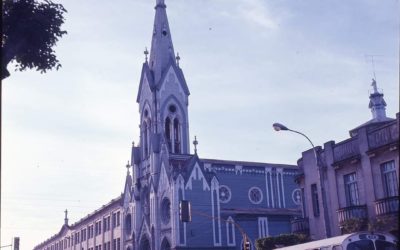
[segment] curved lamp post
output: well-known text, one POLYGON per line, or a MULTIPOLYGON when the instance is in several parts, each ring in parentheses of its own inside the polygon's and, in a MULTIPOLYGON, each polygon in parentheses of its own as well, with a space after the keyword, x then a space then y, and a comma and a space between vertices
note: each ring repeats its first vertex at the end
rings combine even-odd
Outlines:
POLYGON ((290 131, 301 135, 307 139, 312 146, 312 147, 314 154, 317 168, 318 172, 319 182, 321 190, 322 200, 322 205, 324 212, 324 221, 325 233, 326 237, 330 237, 329 216, 327 212, 327 207, 326 196, 324 186, 322 180, 323 182, 323 177, 321 169, 320 158, 319 154, 315 148, 314 144, 312 142, 309 137, 302 133, 298 131, 290 129, 284 125, 279 123, 275 123, 274 122, 273 127, 275 131, 290 131))

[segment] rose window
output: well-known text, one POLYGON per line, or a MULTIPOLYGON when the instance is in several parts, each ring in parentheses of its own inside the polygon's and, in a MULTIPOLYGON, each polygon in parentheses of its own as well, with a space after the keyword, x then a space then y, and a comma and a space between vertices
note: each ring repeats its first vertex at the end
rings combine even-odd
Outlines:
POLYGON ((249 198, 249 199, 253 204, 257 204, 261 203, 261 202, 263 198, 262 192, 260 188, 256 187, 252 187, 252 189, 251 187, 248 194, 249 198))
POLYGON ((231 197, 231 193, 230 189, 226 186, 225 185, 221 185, 219 189, 219 199, 221 203, 226 203, 230 201, 231 197))

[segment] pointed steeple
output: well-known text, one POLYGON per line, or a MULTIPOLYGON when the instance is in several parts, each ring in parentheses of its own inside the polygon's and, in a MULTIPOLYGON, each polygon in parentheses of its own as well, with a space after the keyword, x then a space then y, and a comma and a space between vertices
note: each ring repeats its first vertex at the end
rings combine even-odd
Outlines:
POLYGON ((384 120, 387 118, 386 115, 386 105, 387 105, 383 97, 383 93, 379 92, 377 86, 376 80, 372 78, 372 82, 371 86, 373 86, 373 90, 369 97, 370 101, 369 103, 369 107, 371 110, 373 118, 374 119, 378 121, 384 120))
POLYGON ((166 12, 166 6, 163 0, 156 0, 154 25, 150 55, 149 65, 154 74, 154 78, 156 85, 161 77, 168 64, 172 60, 175 64, 175 57, 171 35, 166 12))

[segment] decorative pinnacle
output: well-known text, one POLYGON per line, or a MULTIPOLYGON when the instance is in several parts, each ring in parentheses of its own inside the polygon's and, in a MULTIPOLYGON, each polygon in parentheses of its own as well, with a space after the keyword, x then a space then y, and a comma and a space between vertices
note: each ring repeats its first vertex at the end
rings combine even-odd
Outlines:
POLYGON ((149 53, 147 47, 146 46, 144 52, 145 58, 146 63, 148 60, 148 55, 149 53))
POLYGON ((135 142, 133 140, 132 142, 132 147, 136 146, 135 145, 135 142))
POLYGON ((130 164, 128 160, 126 167, 127 169, 127 175, 129 175, 129 172, 130 164))
POLYGON ((197 147, 198 143, 196 135, 193 142, 194 147, 194 151, 197 156, 197 147))
POLYGON ((177 66, 179 66, 179 62, 181 58, 180 59, 179 52, 177 52, 176 58, 176 62, 177 66))

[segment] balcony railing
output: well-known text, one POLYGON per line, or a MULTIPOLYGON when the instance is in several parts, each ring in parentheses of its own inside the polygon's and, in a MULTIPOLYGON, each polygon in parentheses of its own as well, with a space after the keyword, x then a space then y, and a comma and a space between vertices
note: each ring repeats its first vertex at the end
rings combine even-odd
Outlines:
POLYGON ((342 208, 338 210, 337 209, 339 223, 341 224, 348 220, 353 219, 366 219, 367 217, 367 209, 366 205, 360 205, 358 206, 351 206, 342 208))
POLYGON ((391 214, 400 212, 399 211, 399 197, 397 196, 392 196, 394 197, 389 197, 375 201, 375 207, 376 215, 379 216, 391 214))
POLYGON ((334 153, 334 162, 342 161, 343 160, 359 154, 359 151, 357 138, 351 138, 351 139, 341 142, 335 145, 333 149, 334 153))
POLYGON ((395 123, 385 127, 374 131, 368 134, 368 141, 370 149, 378 148, 378 147, 395 142, 399 141, 399 134, 398 130, 397 123, 395 123))
POLYGON ((291 225, 292 233, 296 233, 309 234, 309 219, 307 218, 297 218, 291 221, 291 225))

